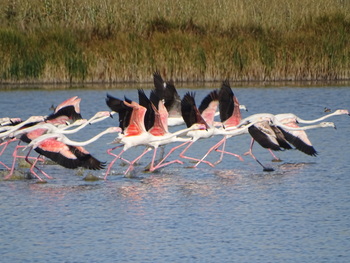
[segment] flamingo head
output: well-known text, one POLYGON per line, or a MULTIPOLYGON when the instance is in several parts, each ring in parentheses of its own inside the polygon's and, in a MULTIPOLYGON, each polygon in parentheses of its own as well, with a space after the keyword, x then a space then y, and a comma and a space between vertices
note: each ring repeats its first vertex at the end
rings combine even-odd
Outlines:
POLYGON ((348 110, 344 109, 339 109, 335 111, 334 114, 335 115, 345 115, 345 114, 350 116, 350 114, 348 110))
POLYGON ((336 127, 334 123, 332 122, 321 122, 320 125, 322 127, 334 127, 332 128, 336 129, 336 127))

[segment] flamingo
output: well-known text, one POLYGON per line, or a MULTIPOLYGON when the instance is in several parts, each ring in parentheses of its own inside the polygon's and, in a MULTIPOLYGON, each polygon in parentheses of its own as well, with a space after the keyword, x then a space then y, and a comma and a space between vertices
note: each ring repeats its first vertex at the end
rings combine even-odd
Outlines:
MULTIPOLYGON (((45 122, 57 125, 65 125, 69 122, 71 122, 82 118, 80 112, 80 101, 82 100, 75 96, 59 104, 53 114, 51 114, 44 119, 45 122)), ((13 160, 11 170, 9 174, 4 179, 9 179, 12 175, 14 171, 15 165, 17 158, 24 158, 32 166, 34 165, 28 160, 32 158, 28 154, 25 156, 21 156, 17 154, 18 149, 25 147, 20 145, 21 140, 26 143, 30 143, 34 139, 42 135, 46 132, 46 128, 39 128, 22 134, 19 139, 20 139, 18 144, 15 148, 13 154, 13 160)), ((48 178, 50 179, 52 178, 39 168, 35 166, 33 166, 48 178)), ((37 123, 30 123, 32 124, 26 124, 31 127, 37 123)), ((36 158, 35 164, 39 160, 36 158)), ((36 174, 33 175, 37 176, 36 174)))
MULTIPOLYGON (((262 147, 269 149, 277 151, 284 149, 292 149, 288 141, 284 135, 289 131, 300 131, 306 129, 311 129, 307 126, 301 127, 294 127, 283 124, 275 115, 267 113, 261 113, 252 115, 242 120, 242 122, 250 122, 257 118, 264 119, 264 121, 260 122, 256 125, 254 125, 249 128, 249 132, 253 138, 251 142, 250 149, 245 155, 249 155, 255 160, 263 167, 264 171, 273 171, 273 169, 266 167, 253 155, 252 150, 253 144, 255 139, 262 147)), ((324 126, 311 126, 309 127, 315 128, 324 126)), ((304 143, 311 145, 311 144, 308 140, 304 143)), ((304 152, 310 155, 315 155, 309 153, 305 150, 304 152)))
POLYGON ((55 133, 72 134, 77 132, 88 125, 91 124, 102 121, 103 120, 110 117, 114 114, 114 112, 104 111, 99 111, 93 116, 88 120, 84 119, 80 119, 69 125, 59 127, 54 125, 55 124, 44 122, 40 122, 31 127, 25 128, 15 132, 12 132, 12 136, 16 137, 17 136, 33 131, 37 129, 45 129, 45 133, 55 133), (75 126, 79 126, 77 128, 71 129, 69 129, 75 126))
MULTIPOLYGON (((45 134, 40 136, 34 140, 36 143, 38 140, 42 141, 46 138, 56 137, 58 133, 64 136, 63 134, 71 134, 75 133, 85 127, 86 125, 95 123, 103 120, 107 118, 112 116, 113 112, 104 111, 100 111, 88 120, 82 119, 77 120, 72 124, 68 126, 59 128, 50 123, 42 123, 38 124, 31 128, 28 128, 26 132, 30 132, 32 130, 45 129, 45 134), (78 126, 77 128, 68 130, 72 126, 78 126)), ((34 147, 34 150, 39 153, 39 155, 31 166, 30 171, 38 178, 37 174, 33 170, 37 162, 41 155, 47 157, 61 165, 65 167, 65 166, 61 161, 61 155, 55 153, 53 148, 55 144, 59 144, 55 146, 60 147, 60 144, 51 140, 52 144, 48 142, 44 142, 41 147, 34 147), (48 149, 46 154, 45 148, 48 149), (59 160, 55 160, 56 157, 59 160), (51 153, 49 152, 51 148, 51 153), (45 153, 42 152, 45 151, 45 153)), ((110 133, 107 129, 106 132, 103 132, 97 136, 94 136, 95 140, 105 134, 110 133)), ((88 154, 88 152, 82 148, 77 150, 85 154, 88 154)), ((67 138, 63 141, 67 144, 70 143, 67 138)), ((29 156, 30 152, 33 147, 32 146, 27 154, 27 158, 29 156)), ((79 164, 79 157, 75 163, 79 164)), ((61 145, 62 149, 66 148, 65 146, 61 145)), ((33 144, 33 140, 29 144, 29 145, 33 144)), ((76 146, 82 146, 80 145, 73 145, 76 146)), ((88 168, 91 169, 96 169, 94 168, 88 168)), ((72 168, 77 168, 73 166, 72 168)), ((90 143, 90 141, 87 142, 90 143)))
POLYGON ((56 125, 61 124, 66 125, 67 122, 71 122, 79 119, 83 119, 80 113, 80 105, 81 99, 76 96, 73 97, 59 104, 56 108, 54 113, 49 115, 45 120, 45 122, 52 123, 56 125))
POLYGON ((306 124, 310 124, 325 120, 326 119, 333 116, 343 115, 347 115, 350 116, 350 114, 348 110, 344 109, 338 109, 332 113, 325 115, 316 119, 310 120, 304 120, 292 113, 287 113, 279 114, 275 115, 275 118, 281 122, 283 123, 294 122, 306 124))
MULTIPOLYGON (((171 161, 164 163, 164 162, 171 153, 170 151, 157 165, 154 165, 156 155, 158 147, 164 145, 169 144, 173 142, 186 142, 191 140, 191 138, 182 138, 177 136, 182 135, 190 131, 200 129, 204 127, 202 124, 195 124, 188 128, 177 131, 178 132, 170 133, 168 130, 167 123, 168 113, 163 102, 159 100, 158 96, 156 95, 154 91, 151 91, 151 100, 147 98, 143 90, 138 90, 140 102, 144 107, 148 109, 146 113, 148 112, 154 118, 150 117, 147 119, 153 119, 153 123, 145 125, 151 135, 150 141, 146 144, 154 149, 152 160, 149 167, 149 171, 154 171, 160 168, 174 163, 178 163, 183 164, 183 162, 176 160, 171 161), (158 107, 154 106, 157 105, 158 107)), ((139 160, 143 155, 149 151, 147 148, 139 157, 134 160, 139 160)))
MULTIPOLYGON (((118 127, 110 127, 93 137, 88 140, 81 142, 73 141, 68 138, 62 133, 51 133, 43 135, 33 140, 29 143, 27 147, 33 149, 40 154, 52 160, 58 164, 66 168, 73 169, 80 167, 92 170, 99 170, 105 168, 105 163, 98 160, 89 153, 86 149, 82 147, 91 143, 95 141, 105 134, 112 133, 121 132, 121 129, 118 127)), ((35 172, 33 169, 36 163, 35 161, 31 168, 31 172, 40 180, 42 180, 35 172)))
MULTIPOLYGON (((171 152, 187 144, 183 151, 178 155, 182 158, 196 161, 200 161, 200 159, 189 157, 184 155, 187 150, 193 145, 193 143, 200 139, 211 138, 215 133, 215 126, 209 126, 208 124, 201 115, 195 103, 195 93, 187 92, 181 102, 181 107, 182 115, 187 127, 191 127, 195 123, 202 125, 206 129, 196 129, 188 132, 185 136, 191 137, 191 140, 187 141, 182 144, 171 149, 171 152)), ((213 121, 217 105, 217 100, 215 99, 210 103, 213 103, 211 107, 208 107, 208 111, 205 115, 210 123, 213 123, 213 121)), ((203 160, 201 161, 213 167, 214 165, 207 161, 203 160)), ((217 97, 217 95, 213 95, 217 92, 213 91, 210 96, 217 97)))
MULTIPOLYGON (((27 120, 17 123, 20 119, 16 119, 16 120, 17 121, 12 123, 16 125, 6 126, 7 130, 3 132, 0 133, 0 140, 3 141, 0 145, 0 146, 4 146, 3 147, 0 153, 0 157, 2 155, 7 147, 10 143, 18 140, 18 139, 11 135, 14 131, 18 130, 27 125, 30 125, 44 120, 44 116, 32 116, 27 119, 27 120)), ((11 168, 6 165, 2 162, 0 162, 6 169, 11 170, 11 168)))
MULTIPOLYGON (((232 130, 240 123, 241 119, 241 111, 240 113, 241 108, 246 110, 246 107, 240 107, 237 97, 233 93, 228 80, 223 81, 223 82, 218 95, 219 103, 219 111, 220 115, 221 123, 224 128, 229 128, 232 130)), ((200 161, 194 166, 196 166, 210 154, 214 150, 221 152, 220 159, 214 164, 220 163, 223 157, 223 153, 227 153, 236 157, 240 160, 243 161, 242 157, 236 154, 229 152, 224 151, 227 138, 241 134, 242 130, 236 132, 232 131, 232 132, 227 133, 223 130, 215 130, 215 135, 224 135, 223 139, 216 144, 210 148, 200 161), (222 151, 217 149, 223 144, 222 151)))
POLYGON ((15 121, 16 122, 20 122, 22 121, 21 118, 17 118, 3 117, 4 118, 0 118, 0 126, 2 126, 13 125, 15 121))
POLYGON ((117 146, 107 150, 107 154, 114 156, 114 158, 108 166, 104 179, 106 179, 112 167, 117 159, 121 159, 129 164, 128 170, 132 169, 132 163, 129 161, 121 157, 123 153, 132 147, 145 144, 145 142, 149 141, 150 134, 146 130, 144 122, 144 117, 146 112, 146 108, 133 101, 126 99, 123 101, 108 94, 107 93, 106 103, 113 111, 118 112, 119 116, 119 126, 122 131, 119 135, 113 142, 120 144, 117 146), (111 152, 112 151, 123 146, 123 148, 118 155, 111 152))
POLYGON ((308 155, 314 156, 318 155, 316 151, 309 140, 305 131, 301 130, 296 130, 289 132, 290 128, 298 128, 297 123, 309 124, 321 121, 333 116, 340 115, 349 115, 349 110, 339 109, 332 113, 313 120, 304 120, 292 113, 277 114, 273 116, 270 114, 261 114, 264 115, 269 115, 271 120, 279 126, 277 128, 276 125, 270 126, 267 122, 258 124, 259 125, 264 125, 260 130, 257 126, 250 127, 250 133, 252 138, 249 151, 244 154, 247 155, 251 155, 255 159, 254 155, 252 153, 252 148, 254 143, 254 139, 260 140, 258 142, 262 147, 267 148, 277 162, 281 160, 275 156, 272 150, 277 151, 284 149, 289 149, 293 148, 288 144, 290 143, 294 146, 299 150, 308 155), (274 136, 278 141, 277 145, 270 136, 270 140, 265 140, 266 133, 262 132, 262 129, 264 129, 274 136), (272 139, 273 143, 270 143, 272 139))
POLYGON ((292 144, 296 149, 308 155, 312 156, 316 156, 317 152, 312 145, 305 131, 303 130, 293 130, 290 128, 299 128, 298 123, 310 124, 321 121, 333 116, 340 115, 345 115, 343 114, 349 115, 349 110, 339 109, 332 113, 313 120, 304 120, 292 113, 277 114, 275 117, 279 122, 285 125, 285 128, 278 127, 281 131, 288 142, 292 144))

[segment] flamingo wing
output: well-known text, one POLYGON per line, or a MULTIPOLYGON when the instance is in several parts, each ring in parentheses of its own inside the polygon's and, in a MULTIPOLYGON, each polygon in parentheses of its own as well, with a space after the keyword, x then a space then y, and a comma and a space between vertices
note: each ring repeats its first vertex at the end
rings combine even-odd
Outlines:
POLYGON ((198 109, 204 119, 208 124, 213 125, 215 114, 219 102, 218 99, 218 94, 216 90, 210 92, 202 101, 198 109))
POLYGON ((280 146, 281 147, 285 149, 292 149, 292 148, 286 139, 283 133, 280 128, 275 126, 271 126, 271 127, 274 132, 276 136, 276 139, 278 143, 280 146))
POLYGON ((171 80, 167 82, 166 81, 166 86, 163 94, 164 104, 168 111, 170 116, 176 116, 181 115, 181 99, 176 89, 173 81, 171 80))
POLYGON ((107 93, 106 103, 108 107, 112 110, 119 113, 119 127, 124 131, 126 127, 130 126, 129 125, 130 119, 132 112, 132 108, 126 105, 125 104, 123 101, 108 94, 107 93))
POLYGON ((276 139, 275 135, 272 130, 271 130, 269 125, 265 126, 266 125, 262 126, 259 122, 259 125, 253 125, 248 128, 248 130, 250 134, 254 139, 257 142, 264 148, 270 149, 275 151, 279 151, 282 150, 276 139))
POLYGON ((153 75, 153 79, 155 88, 154 90, 157 95, 160 99, 163 99, 163 93, 165 88, 164 81, 161 76, 159 72, 160 71, 155 71, 153 75))
POLYGON ((288 142, 289 142, 294 146, 300 151, 306 154, 311 156, 315 156, 318 154, 317 152, 308 138, 306 132, 302 130, 300 131, 288 131, 281 128, 280 128, 284 136, 288 142))
POLYGON ((233 115, 234 107, 234 101, 233 99, 234 95, 232 91, 228 80, 225 80, 222 84, 221 88, 219 92, 219 106, 220 118, 221 122, 224 122, 233 115))
POLYGON ((152 102, 148 98, 142 89, 138 89, 139 103, 142 106, 146 108, 146 112, 145 114, 144 121, 145 127, 147 131, 153 127, 155 118, 155 113, 152 107, 152 102))
POLYGON ((203 124, 209 129, 208 125, 203 118, 200 113, 197 107, 196 106, 194 96, 195 98, 195 93, 191 92, 187 92, 181 102, 181 112, 184 120, 188 128, 192 126, 194 123, 203 124))
POLYGON ((34 149, 38 153, 52 160, 58 164, 66 168, 73 169, 80 167, 83 167, 88 169, 95 170, 104 169, 105 163, 99 161, 88 153, 82 152, 79 148, 74 146, 70 146, 58 141, 52 138, 42 141, 39 146, 34 149))

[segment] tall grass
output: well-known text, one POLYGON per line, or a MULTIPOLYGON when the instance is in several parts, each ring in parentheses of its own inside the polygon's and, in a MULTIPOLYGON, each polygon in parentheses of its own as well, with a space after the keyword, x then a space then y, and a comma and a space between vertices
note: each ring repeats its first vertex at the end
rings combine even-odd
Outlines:
POLYGON ((185 81, 203 80, 220 80, 227 77, 236 80, 300 80, 323 79, 349 79, 350 72, 350 1, 342 0, 215 0, 154 0, 150 1, 130 0, 0 0, 0 56, 3 60, 0 64, 0 81, 5 82, 21 81, 60 82, 96 81, 100 82, 129 81, 150 81, 152 72, 157 68, 168 78, 185 81))

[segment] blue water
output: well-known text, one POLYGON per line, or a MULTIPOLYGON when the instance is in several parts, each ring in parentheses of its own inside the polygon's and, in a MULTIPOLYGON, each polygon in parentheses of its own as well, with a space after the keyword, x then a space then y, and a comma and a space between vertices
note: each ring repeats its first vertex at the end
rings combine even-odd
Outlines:
MULTIPOLYGON (((155 173, 143 173, 142 168, 148 164, 151 154, 145 156, 135 170, 133 179, 122 176, 126 168, 117 163, 106 181, 85 181, 83 177, 89 173, 103 177, 103 171, 85 171, 82 177, 75 171, 52 165, 41 166, 47 173, 55 178, 42 185, 35 180, 20 180, 0 181, 0 246, 1 262, 350 262, 350 173, 349 154, 350 117, 344 115, 327 119, 337 124, 337 130, 330 128, 309 130, 308 135, 320 155, 311 157, 297 151, 288 151, 276 153, 283 161, 279 163, 271 162, 272 156, 258 145, 254 146, 254 152, 261 162, 274 168, 275 172, 263 172, 261 167, 249 157, 244 156, 244 163, 228 155, 214 169, 202 163, 197 169, 186 168, 192 164, 186 161, 184 165, 174 164, 155 173)), ((350 88, 346 86, 326 86, 322 87, 237 87, 233 89, 241 104, 245 104, 249 109, 243 116, 261 112, 278 113, 292 112, 304 119, 313 119, 325 114, 322 110, 327 107, 333 110, 341 108, 350 109, 350 88)), ((83 117, 88 118, 98 111, 108 109, 104 101, 107 92, 121 98, 125 95, 131 99, 138 97, 134 86, 120 90, 115 87, 104 87, 97 89, 83 87, 63 90, 25 89, 0 91, 0 116, 20 117, 24 119, 32 115, 50 114, 49 107, 75 95, 82 97, 81 108, 83 117)), ((110 134, 85 147, 97 158, 108 162, 112 159, 105 153, 115 136, 110 134)), ((117 126, 117 117, 90 126, 69 138, 80 141, 87 139, 109 126, 117 126)), ((248 150, 250 141, 249 134, 230 139, 227 146, 230 151, 241 154, 248 150)), ((196 142, 187 155, 200 157, 212 145, 221 138, 217 137, 196 142)), ((216 85, 195 90, 197 104, 216 85)), ((11 146, 0 158, 8 165, 11 161, 11 146)), ((125 154, 128 159, 141 152, 143 148, 136 148, 125 154)), ((181 95, 193 87, 184 87, 178 90, 181 95)), ((216 161, 219 153, 213 153, 208 160, 216 161)), ((145 86, 147 94, 150 86, 145 86)))

